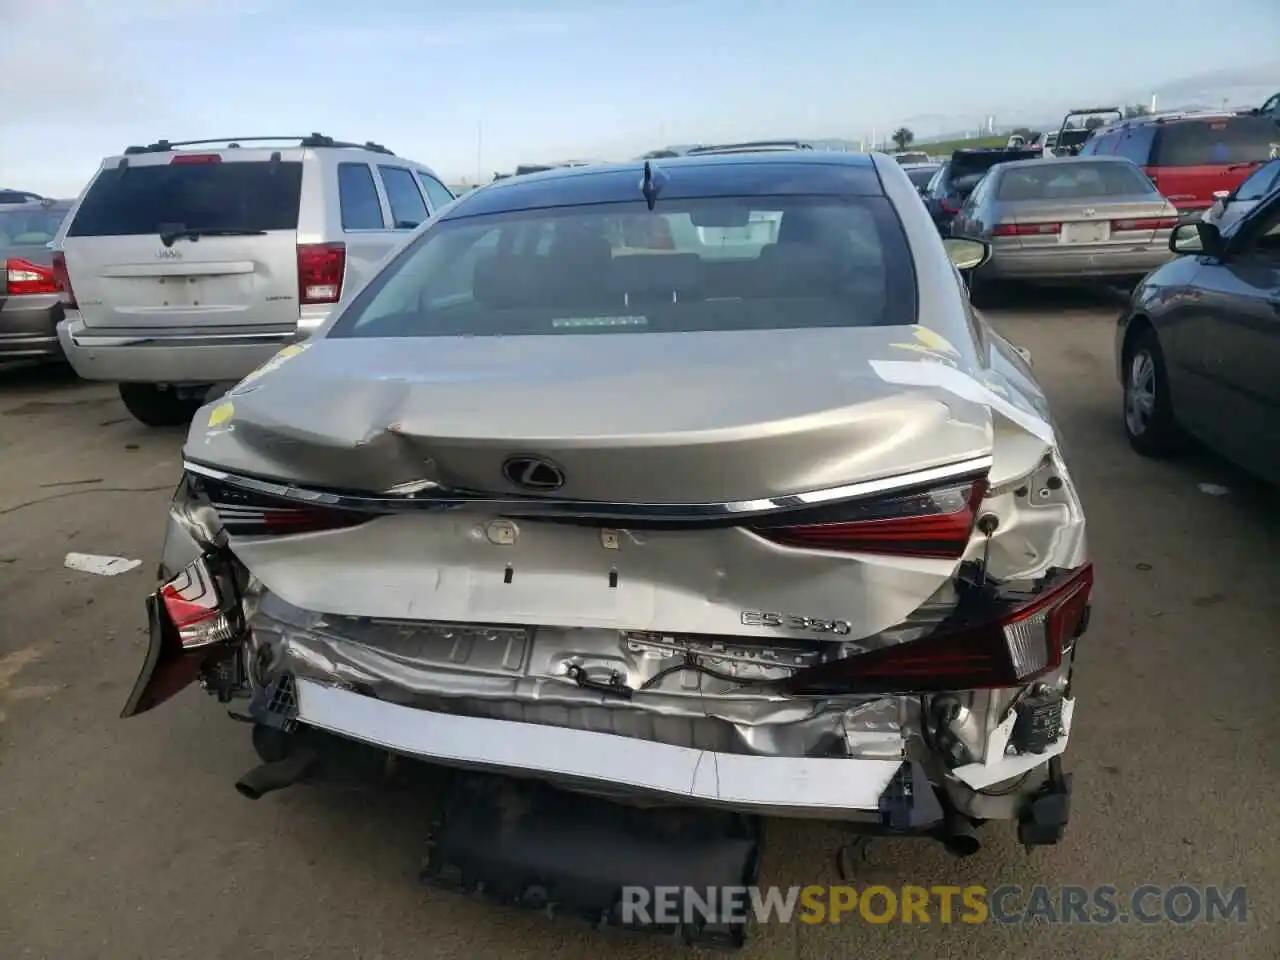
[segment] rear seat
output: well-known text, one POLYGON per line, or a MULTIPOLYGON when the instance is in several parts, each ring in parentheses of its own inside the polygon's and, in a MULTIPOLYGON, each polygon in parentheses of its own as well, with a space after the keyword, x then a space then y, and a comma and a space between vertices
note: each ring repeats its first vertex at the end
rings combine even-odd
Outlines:
POLYGON ((692 254, 644 254, 615 257, 612 264, 611 288, 619 294, 622 303, 629 306, 702 300, 704 296, 701 259, 696 255, 692 254))

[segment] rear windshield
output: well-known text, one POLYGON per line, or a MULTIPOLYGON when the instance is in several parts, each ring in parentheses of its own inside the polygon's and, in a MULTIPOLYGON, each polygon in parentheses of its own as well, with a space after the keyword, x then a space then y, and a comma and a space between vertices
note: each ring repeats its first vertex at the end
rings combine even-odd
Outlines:
POLYGON ((1053 199, 1071 200, 1156 193, 1156 189, 1149 179, 1135 166, 1118 162, 1092 162, 1082 160, 1068 163, 1043 162, 1037 165, 1006 170, 1001 177, 997 191, 997 199, 1009 201, 1053 199))
POLYGON ((927 186, 937 171, 938 167, 920 167, 922 168, 909 169, 905 171, 912 184, 918 187, 922 187, 927 186))
POLYGON ((1249 116, 1201 120, 1182 120, 1162 126, 1156 139, 1151 164, 1157 167, 1202 166, 1218 166, 1272 159, 1280 153, 1280 127, 1267 119, 1249 116))
POLYGON ((642 202, 526 211, 442 221, 413 242, 356 297, 328 334, 333 337, 419 337, 647 333, 912 324, 916 318, 915 278, 907 240, 889 200, 882 198, 759 198, 667 201, 651 213, 642 202))
POLYGON ((52 241, 67 211, 66 207, 56 208, 41 206, 28 206, 6 209, 0 207, 0 249, 22 247, 41 247, 52 241))
POLYGON ((989 153, 969 154, 953 154, 951 165, 951 176, 953 180, 977 173, 984 173, 998 163, 1008 162, 1036 158, 1041 155, 1039 151, 1011 149, 1003 151, 993 151, 989 153))
POLYGON ((191 163, 136 166, 103 170, 87 192, 68 231, 68 237, 92 237, 155 234, 162 225, 181 225, 191 229, 290 230, 297 229, 302 172, 301 162, 237 161, 216 163, 191 163))

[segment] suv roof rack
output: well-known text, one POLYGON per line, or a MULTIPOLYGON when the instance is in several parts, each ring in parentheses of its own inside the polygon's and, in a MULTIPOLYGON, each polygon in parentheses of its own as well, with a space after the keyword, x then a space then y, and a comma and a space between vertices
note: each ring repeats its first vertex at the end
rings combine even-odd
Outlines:
POLYGON ((298 141, 298 146, 306 148, 340 148, 359 149, 394 156, 394 153, 383 145, 370 141, 363 143, 336 140, 332 137, 316 132, 306 135, 261 136, 230 138, 218 138, 178 141, 160 140, 147 145, 133 145, 126 147, 123 153, 127 156, 150 153, 166 153, 176 148, 224 144, 230 149, 240 148, 243 144, 285 141, 298 141))
POLYGON ((812 145, 798 140, 764 140, 712 145, 702 145, 690 148, 686 151, 686 155, 702 155, 718 153, 728 153, 778 150, 813 150, 812 145))
POLYGON ((1202 110, 1168 111, 1125 118, 1098 128, 1093 131, 1095 135, 1116 130, 1126 126, 1134 126, 1190 119, 1217 119, 1226 120, 1242 115, 1239 111, 1223 109, 1206 109, 1202 110))

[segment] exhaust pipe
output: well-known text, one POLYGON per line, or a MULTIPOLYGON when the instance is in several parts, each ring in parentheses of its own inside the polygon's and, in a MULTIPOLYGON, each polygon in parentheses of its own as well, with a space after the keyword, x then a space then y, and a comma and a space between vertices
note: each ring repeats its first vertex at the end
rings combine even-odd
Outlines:
POLYGON ((981 846, 973 820, 949 807, 945 816, 940 839, 948 851, 958 857, 967 857, 977 853, 981 846))
POLYGON ((257 800, 266 794, 295 784, 303 780, 312 772, 318 758, 314 750, 299 748, 283 759, 262 764, 254 768, 240 778, 235 785, 236 791, 248 799, 257 800))

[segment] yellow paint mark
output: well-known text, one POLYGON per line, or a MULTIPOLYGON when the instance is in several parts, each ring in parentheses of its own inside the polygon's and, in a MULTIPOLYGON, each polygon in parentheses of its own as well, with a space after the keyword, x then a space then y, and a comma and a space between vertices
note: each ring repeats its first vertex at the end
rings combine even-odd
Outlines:
POLYGON ((208 427, 213 428, 219 426, 229 421, 234 414, 234 407, 233 403, 227 402, 221 404, 213 409, 209 416, 208 427))
POLYGON ((294 344, 283 348, 265 363, 242 379, 241 384, 253 381, 278 368, 290 359, 302 353, 309 348, 310 344, 294 344))
POLYGON ((915 343, 898 343, 891 345, 895 347, 922 353, 943 354, 953 356, 959 356, 959 352, 952 344, 939 334, 925 326, 915 325, 912 332, 915 343))

